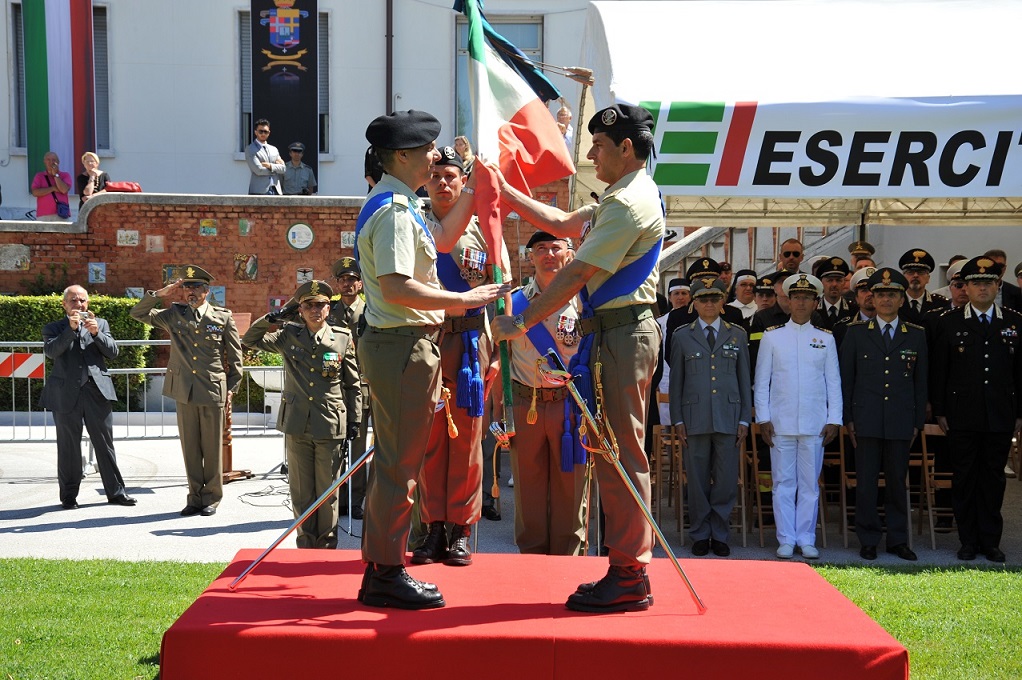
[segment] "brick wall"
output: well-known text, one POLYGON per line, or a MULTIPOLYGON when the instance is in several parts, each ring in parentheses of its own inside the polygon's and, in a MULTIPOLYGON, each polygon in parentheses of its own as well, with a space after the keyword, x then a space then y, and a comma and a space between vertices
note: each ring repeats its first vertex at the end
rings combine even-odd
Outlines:
MULTIPOLYGON (((206 268, 216 279, 212 284, 225 286, 226 305, 237 313, 251 313, 254 319, 267 311, 270 296, 288 296, 296 289, 297 269, 312 268, 314 277, 329 280, 331 263, 352 251, 341 246, 342 232, 353 232, 362 198, 211 196, 140 194, 106 194, 86 203, 76 224, 59 225, 33 222, 0 222, 0 254, 4 245, 23 245, 29 248, 30 263, 25 271, 0 270, 0 292, 18 294, 28 293, 27 282, 41 275, 50 280, 50 264, 59 268, 66 263, 70 282, 83 284, 93 294, 124 295, 127 287, 160 288, 162 265, 192 263, 206 268), (307 223, 314 231, 314 241, 309 249, 298 251, 288 245, 286 234, 295 223, 307 223), (235 255, 256 255, 259 272, 254 281, 235 281, 235 255), (106 263, 106 282, 89 284, 89 263, 106 263), (118 231, 138 231, 138 245, 118 245, 118 231), (216 220, 216 235, 200 235, 200 220, 216 220), (155 252, 149 237, 162 237, 162 252, 155 252), (248 235, 242 235, 241 220, 249 220, 248 235)), ((519 249, 536 229, 521 220, 509 219, 504 228, 514 274, 532 275, 533 269, 529 262, 519 262, 519 249)), ((536 191, 562 207, 569 205, 566 180, 542 187, 536 191)))

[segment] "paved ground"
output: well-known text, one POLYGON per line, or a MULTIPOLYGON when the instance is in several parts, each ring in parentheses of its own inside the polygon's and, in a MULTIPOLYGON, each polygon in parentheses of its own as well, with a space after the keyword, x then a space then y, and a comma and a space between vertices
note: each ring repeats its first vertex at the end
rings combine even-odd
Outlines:
MULTIPOLYGON (((279 470, 284 448, 281 437, 235 437, 234 467, 251 469, 255 477, 225 485, 225 498, 215 517, 181 517, 178 513, 185 503, 186 486, 179 444, 176 439, 118 441, 117 454, 130 494, 140 501, 133 509, 107 504, 98 474, 90 474, 83 483, 78 510, 65 511, 58 505, 55 444, 43 442, 0 444, 0 555, 5 557, 92 558, 226 562, 241 548, 266 548, 292 521, 285 481, 279 470)), ((481 521, 477 529, 479 552, 514 552, 512 490, 506 487, 508 465, 505 458, 502 483, 503 521, 481 521)), ((1011 566, 1022 566, 1022 483, 1010 478, 1004 512, 1006 523, 1003 549, 1011 566)), ((943 565, 960 564, 953 555, 959 545, 954 534, 937 534, 937 551, 930 548, 928 534, 914 538, 921 564, 943 565)), ((824 563, 859 563, 857 541, 851 535, 848 548, 843 547, 836 518, 828 527, 828 548, 819 543, 824 563)), ((732 559, 772 559, 776 543, 768 531, 765 548, 759 548, 758 534, 750 534, 746 549, 735 539, 732 559)), ((691 558, 687 547, 681 547, 672 509, 664 507, 662 525, 678 557, 691 558)), ((351 533, 341 535, 340 548, 357 549, 362 523, 344 516, 340 525, 351 533)), ((906 563, 882 553, 875 565, 886 566, 906 563)), ((293 548, 292 537, 282 545, 293 548)), ((835 507, 830 514, 835 518, 840 513, 835 507)), ((989 564, 981 558, 974 565, 989 564)))

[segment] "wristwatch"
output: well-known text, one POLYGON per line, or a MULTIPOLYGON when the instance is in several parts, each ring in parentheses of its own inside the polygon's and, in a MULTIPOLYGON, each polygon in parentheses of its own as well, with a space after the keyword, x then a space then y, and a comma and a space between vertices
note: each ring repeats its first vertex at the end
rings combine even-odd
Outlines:
POLYGON ((462 188, 462 193, 473 195, 475 194, 475 189, 466 186, 462 188))
POLYGON ((527 332, 528 328, 525 323, 523 313, 518 313, 520 314, 515 315, 512 320, 513 324, 523 332, 527 332))

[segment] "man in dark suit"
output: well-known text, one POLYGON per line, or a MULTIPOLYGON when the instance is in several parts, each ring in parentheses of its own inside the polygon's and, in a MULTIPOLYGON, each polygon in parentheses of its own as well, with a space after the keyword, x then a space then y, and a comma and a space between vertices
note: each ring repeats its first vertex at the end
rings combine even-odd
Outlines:
POLYGON ((720 308, 727 289, 721 279, 697 279, 691 283, 694 304, 700 314, 696 320, 678 329, 673 340, 670 385, 671 421, 679 435, 684 450, 693 555, 704 556, 711 550, 718 556, 728 556, 729 519, 737 496, 739 465, 739 443, 745 439, 752 416, 751 367, 747 335, 743 328, 727 322, 720 317, 720 308))
POLYGON ((1018 437, 1022 428, 1022 352, 1019 334, 1022 329, 1022 314, 994 304, 1002 267, 990 258, 980 256, 967 262, 959 272, 966 283, 969 302, 961 308, 949 311, 938 320, 934 343, 930 392, 933 415, 947 435, 953 469, 952 500, 961 543, 957 556, 962 560, 974 560, 980 551, 992 562, 1004 562, 1005 556, 999 547, 1003 526, 1001 510, 1005 489, 1004 470, 1013 436, 1018 437))
POLYGON ((119 351, 111 334, 108 322, 88 311, 89 296, 84 287, 73 285, 64 290, 62 304, 66 312, 64 319, 46 325, 43 330, 44 354, 53 361, 53 369, 46 381, 41 396, 41 405, 53 412, 57 435, 59 495, 63 509, 78 509, 77 497, 82 477, 81 437, 83 421, 92 443, 108 503, 133 507, 137 501, 126 494, 122 477, 117 465, 113 442, 111 401, 116 401, 116 394, 103 357, 115 358, 119 351))
POLYGON ((231 311, 206 302, 212 275, 197 265, 185 265, 174 272, 174 282, 156 291, 150 291, 131 309, 131 316, 138 321, 163 329, 170 335, 171 347, 163 395, 175 400, 178 427, 188 484, 187 504, 181 512, 181 516, 214 515, 222 498, 222 451, 226 404, 230 394, 236 391, 242 377, 242 349, 239 335, 231 311), (155 308, 166 298, 179 291, 184 290, 185 302, 174 303, 164 310, 155 308))
POLYGON ((827 257, 819 264, 814 275, 821 279, 824 287, 824 292, 813 320, 814 324, 832 331, 837 321, 856 312, 857 308, 854 302, 850 302, 844 298, 844 292, 845 283, 850 274, 850 270, 845 260, 839 257, 827 257))
POLYGON ((885 507, 887 531, 887 551, 905 560, 914 561, 918 558, 908 546, 908 511, 905 485, 908 468, 910 444, 925 424, 926 412, 928 357, 925 331, 922 327, 900 319, 898 314, 908 285, 906 278, 893 268, 882 268, 867 279, 877 312, 875 319, 850 323, 839 350, 845 426, 855 451, 856 478, 855 529, 861 545, 860 556, 867 560, 877 559, 876 547, 883 532, 883 524, 878 513, 879 473, 883 468, 885 479, 885 507))
POLYGON ((933 307, 948 307, 948 300, 940 295, 931 294, 927 289, 931 274, 935 266, 935 259, 925 250, 916 248, 905 252, 899 260, 899 267, 910 285, 906 291, 905 301, 899 314, 902 318, 917 324, 921 324, 923 315, 933 307))
MULTIPOLYGON (((983 256, 988 258, 1001 265, 1002 271, 1000 285, 995 302, 997 305, 1022 312, 1022 294, 1019 287, 1009 281, 1003 281, 1004 276, 1007 271, 1007 255, 1005 251, 1001 249, 995 248, 986 251, 983 256)), ((1018 267, 1016 267, 1015 274, 1018 278, 1018 267)))

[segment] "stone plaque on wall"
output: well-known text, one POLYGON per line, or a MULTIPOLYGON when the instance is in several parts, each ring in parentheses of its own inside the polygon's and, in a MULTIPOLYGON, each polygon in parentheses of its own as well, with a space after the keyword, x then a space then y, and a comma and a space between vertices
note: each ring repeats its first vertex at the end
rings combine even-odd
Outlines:
POLYGON ((30 261, 30 246, 21 244, 8 244, 4 245, 0 245, 0 271, 25 271, 29 269, 30 261))

